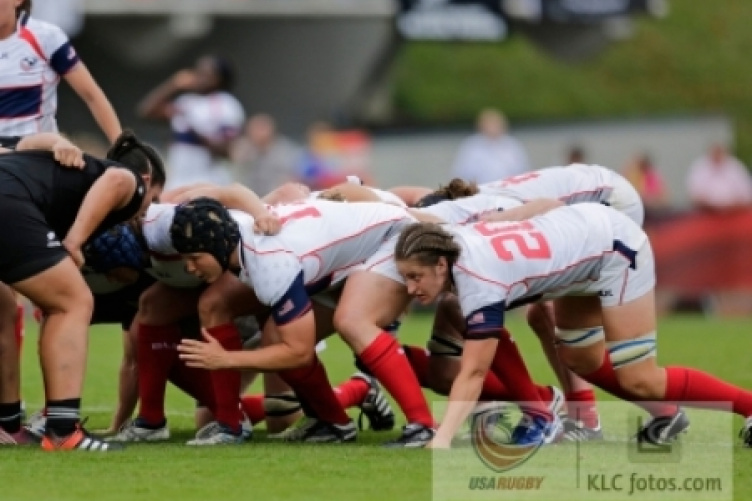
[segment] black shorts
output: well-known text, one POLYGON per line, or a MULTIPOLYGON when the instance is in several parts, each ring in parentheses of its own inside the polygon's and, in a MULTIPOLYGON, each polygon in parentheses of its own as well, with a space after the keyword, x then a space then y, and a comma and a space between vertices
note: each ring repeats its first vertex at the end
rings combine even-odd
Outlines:
POLYGON ((91 324, 109 324, 111 323, 120 324, 124 331, 129 330, 131 324, 138 310, 138 303, 141 294, 155 282, 155 279, 143 272, 138 281, 131 285, 117 291, 105 294, 94 294, 94 309, 92 317, 91 324))
POLYGON ((9 285, 32 277, 56 265, 69 255, 63 246, 59 236, 54 232, 47 223, 41 211, 31 200, 11 195, 0 194, 0 281, 9 285))

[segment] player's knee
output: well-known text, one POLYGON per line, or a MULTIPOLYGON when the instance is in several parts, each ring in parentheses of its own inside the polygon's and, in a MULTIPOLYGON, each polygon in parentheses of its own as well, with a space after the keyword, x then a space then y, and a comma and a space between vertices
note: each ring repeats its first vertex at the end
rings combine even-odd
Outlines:
POLYGON ((453 375, 441 370, 429 370, 428 375, 428 383, 432 391, 441 396, 449 396, 454 379, 453 375))
POLYGON ((656 350, 656 335, 654 331, 645 335, 632 339, 607 343, 607 354, 615 371, 617 379, 621 387, 636 397, 643 399, 661 399, 663 395, 663 379, 655 362, 656 350))
POLYGON ((364 323, 368 324, 368 319, 358 312, 345 306, 346 307, 337 307, 333 317, 333 323, 335 328, 342 336, 346 338, 353 335, 356 335, 364 323))

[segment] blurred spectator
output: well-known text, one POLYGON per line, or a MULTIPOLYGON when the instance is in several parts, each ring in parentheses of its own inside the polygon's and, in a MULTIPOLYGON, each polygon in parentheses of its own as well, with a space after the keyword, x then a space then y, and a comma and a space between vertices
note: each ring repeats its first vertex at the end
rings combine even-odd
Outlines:
POLYGON ((327 122, 314 122, 308 127, 307 144, 301 158, 300 173, 300 180, 312 189, 317 190, 322 190, 346 181, 349 175, 358 176, 366 185, 372 181, 369 174, 370 148, 370 139, 363 131, 357 130, 336 131, 327 122))
POLYGON ((668 202, 668 195, 665 182, 663 178, 651 159, 647 154, 644 153, 639 155, 626 165, 623 171, 624 177, 630 181, 640 195, 645 207, 646 213, 661 211, 667 208, 668 202))
POLYGON ((576 164, 582 164, 586 163, 586 157, 584 149, 579 145, 572 145, 567 153, 567 165, 576 164))
POLYGON ((33 17, 53 24, 58 26, 65 32, 68 37, 73 37, 77 35, 83 27, 84 19, 84 0, 34 0, 32 10, 33 17))
POLYGON ((264 114, 258 114, 251 117, 246 124, 244 134, 233 145, 231 151, 231 157, 236 169, 236 179, 261 195, 265 195, 286 182, 297 179, 297 164, 300 157, 300 149, 293 142, 277 133, 276 124, 271 116, 264 114))
POLYGON ((752 179, 746 167, 736 158, 729 154, 725 146, 721 144, 715 144, 710 147, 708 154, 698 159, 692 164, 687 181, 688 193, 695 207, 702 210, 722 211, 750 206, 752 202, 752 179))
POLYGON ((233 81, 233 70, 227 61, 217 56, 203 56, 197 60, 194 68, 180 70, 151 91, 138 105, 138 114, 144 118, 169 121, 173 132, 173 141, 170 147, 168 159, 169 165, 168 188, 199 182, 210 182, 218 184, 226 184, 232 181, 231 173, 222 160, 229 159, 229 150, 232 143, 241 133, 245 115, 242 105, 230 92, 233 81))
POLYGON ((507 121, 504 115, 495 109, 485 109, 479 115, 477 121, 477 133, 464 140, 459 149, 453 168, 452 175, 472 182, 481 183, 494 181, 523 173, 529 170, 529 164, 527 155, 521 144, 514 138, 507 134, 507 121))

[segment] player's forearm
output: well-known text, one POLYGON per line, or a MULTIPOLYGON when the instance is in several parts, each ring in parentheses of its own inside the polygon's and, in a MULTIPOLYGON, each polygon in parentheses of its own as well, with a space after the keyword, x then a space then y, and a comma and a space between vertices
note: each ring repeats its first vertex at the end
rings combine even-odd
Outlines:
POLYGON ((50 151, 59 139, 65 139, 62 135, 52 132, 42 132, 25 136, 20 140, 16 146, 16 151, 31 150, 43 150, 50 151))
POLYGON ((243 211, 258 219, 271 216, 266 206, 254 191, 238 183, 236 183, 226 189, 226 200, 221 200, 222 203, 229 208, 243 211))
POLYGON ((482 215, 481 219, 485 221, 522 221, 545 213, 551 210, 566 205, 562 202, 554 199, 536 199, 528 202, 521 206, 498 212, 494 212, 482 215))
POLYGON ((96 122, 107 138, 111 145, 114 143, 122 132, 122 127, 118 117, 113 107, 102 91, 97 88, 97 91, 93 92, 89 100, 87 100, 87 104, 92 115, 96 122))
POLYGON ((137 107, 137 113, 141 118, 152 119, 162 119, 167 118, 164 112, 164 108, 169 105, 171 101, 181 90, 174 84, 173 78, 167 80, 155 88, 144 97, 139 103, 137 107))
POLYGON ((449 401, 447 409, 436 436, 436 440, 442 442, 449 444, 476 404, 481 393, 483 382, 485 377, 485 373, 478 371, 466 372, 461 371, 453 383, 449 397, 449 401))
POLYGON ((307 349, 294 348, 284 343, 267 346, 251 351, 235 351, 229 352, 228 360, 229 364, 228 368, 235 369, 251 369, 264 372, 270 372, 298 368, 310 364, 313 359, 315 352, 315 347, 311 346, 307 349))

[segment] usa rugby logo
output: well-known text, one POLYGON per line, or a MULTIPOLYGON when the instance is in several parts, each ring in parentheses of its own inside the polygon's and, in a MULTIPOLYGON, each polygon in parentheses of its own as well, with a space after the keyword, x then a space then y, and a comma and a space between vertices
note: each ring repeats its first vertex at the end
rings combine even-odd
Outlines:
POLYGON ((25 57, 21 59, 20 64, 21 69, 26 72, 30 71, 35 68, 38 62, 38 58, 34 57, 25 57))
POLYGON ((506 472, 522 464, 532 457, 542 445, 542 441, 534 444, 522 445, 511 444, 512 433, 511 426, 504 420, 498 421, 499 415, 497 410, 490 409, 476 415, 471 424, 471 444, 479 459, 490 469, 498 473, 506 472))

